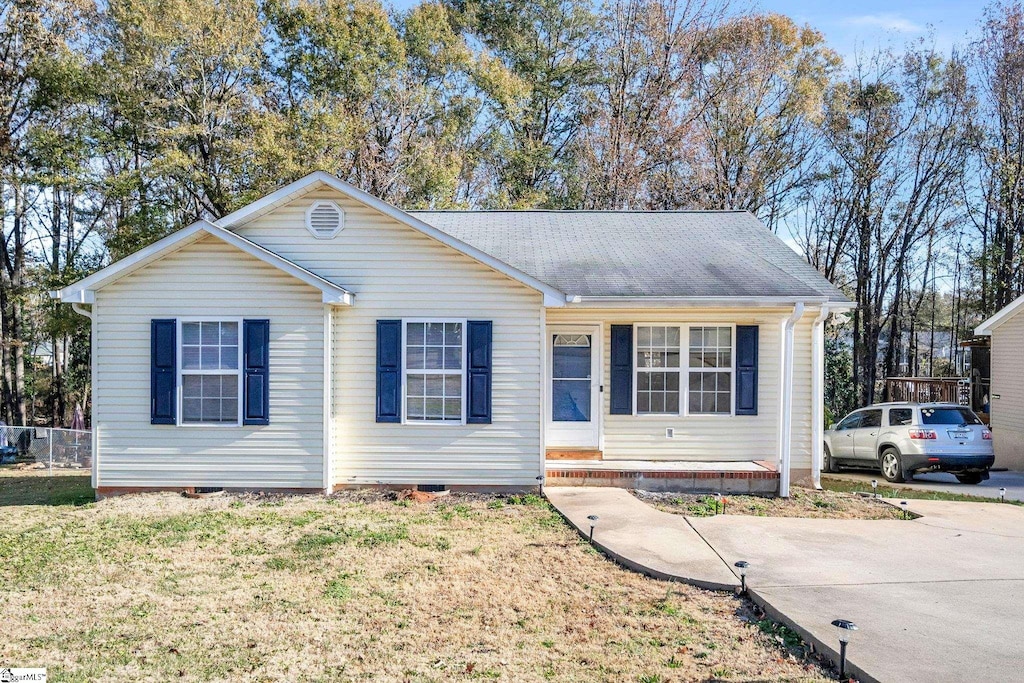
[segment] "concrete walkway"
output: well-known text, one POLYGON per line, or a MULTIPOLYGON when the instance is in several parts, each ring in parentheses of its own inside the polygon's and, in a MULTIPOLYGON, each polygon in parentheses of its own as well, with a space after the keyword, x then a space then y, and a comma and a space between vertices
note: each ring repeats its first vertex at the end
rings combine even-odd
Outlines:
POLYGON ((931 473, 915 475, 911 481, 901 484, 889 484, 878 472, 848 470, 844 470, 839 473, 822 475, 827 478, 835 478, 863 482, 866 490, 870 490, 870 483, 872 479, 878 480, 880 492, 896 487, 927 491, 938 491, 999 500, 999 488, 1006 488, 1006 500, 1024 501, 1024 472, 1003 471, 990 473, 990 479, 976 485, 960 484, 952 474, 944 473, 931 473))
POLYGON ((600 515, 594 543, 627 566, 663 578, 673 578, 707 586, 736 586, 731 564, 740 558, 752 563, 748 578, 753 598, 823 651, 834 655, 837 646, 832 619, 847 618, 861 626, 849 650, 850 669, 863 681, 929 681, 1018 680, 1024 650, 1024 510, 1016 505, 910 500, 910 509, 923 517, 913 521, 824 520, 728 516, 691 518, 660 512, 620 489, 546 488, 549 499, 581 532, 589 531, 586 515, 600 515))

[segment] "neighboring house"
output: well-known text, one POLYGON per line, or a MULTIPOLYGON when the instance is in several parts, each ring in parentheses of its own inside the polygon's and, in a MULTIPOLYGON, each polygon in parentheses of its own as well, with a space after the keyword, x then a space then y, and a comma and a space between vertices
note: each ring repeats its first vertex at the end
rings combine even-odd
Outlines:
POLYGON ((989 401, 989 413, 996 459, 995 466, 1008 468, 1012 470, 1024 470, 1024 349, 1024 295, 981 324, 976 330, 976 334, 991 337, 990 366, 991 379, 989 401))
POLYGON ((784 496, 791 481, 812 481, 821 462, 823 321, 829 313, 852 307, 844 296, 748 212, 401 211, 327 174, 318 171, 213 223, 199 221, 54 294, 92 319, 94 483, 100 495, 127 490, 197 486, 305 491, 364 485, 427 485, 511 490, 535 486, 544 479, 547 456, 585 458, 599 466, 686 470, 687 462, 706 472, 774 470, 784 496))

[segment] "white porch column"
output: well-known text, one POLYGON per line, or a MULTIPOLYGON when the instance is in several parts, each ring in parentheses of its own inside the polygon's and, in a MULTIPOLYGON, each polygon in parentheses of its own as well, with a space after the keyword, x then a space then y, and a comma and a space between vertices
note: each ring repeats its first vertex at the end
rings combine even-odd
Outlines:
POLYGON ((778 456, 780 479, 779 496, 789 498, 791 477, 792 415, 794 371, 794 329, 797 322, 802 318, 804 311, 804 302, 797 302, 791 315, 782 322, 782 343, 779 430, 778 456))
POLYGON ((830 314, 828 305, 823 305, 814 321, 812 332, 812 460, 812 480, 814 488, 821 490, 820 474, 823 465, 824 393, 824 324, 830 314))

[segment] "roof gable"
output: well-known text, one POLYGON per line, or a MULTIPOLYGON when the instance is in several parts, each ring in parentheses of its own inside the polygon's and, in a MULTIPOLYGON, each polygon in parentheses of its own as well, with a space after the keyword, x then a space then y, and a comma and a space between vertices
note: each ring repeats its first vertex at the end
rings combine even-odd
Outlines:
POLYGON ((978 335, 990 336, 994 329, 1013 318, 1015 315, 1024 310, 1024 295, 1022 295, 979 325, 974 332, 978 335))
POLYGON ((330 187, 343 195, 425 235, 543 294, 545 306, 554 307, 565 305, 566 299, 565 293, 528 273, 513 266, 499 258, 429 224, 412 215, 343 181, 331 174, 321 171, 317 171, 283 187, 273 193, 242 208, 216 221, 216 225, 227 230, 232 230, 293 201, 322 186, 330 187))
POLYGON ((205 221, 200 220, 108 266, 77 282, 51 294, 63 302, 93 303, 96 291, 142 268, 152 262, 177 251, 206 237, 211 236, 239 249, 321 291, 324 303, 351 305, 354 296, 348 290, 316 274, 245 238, 205 221))

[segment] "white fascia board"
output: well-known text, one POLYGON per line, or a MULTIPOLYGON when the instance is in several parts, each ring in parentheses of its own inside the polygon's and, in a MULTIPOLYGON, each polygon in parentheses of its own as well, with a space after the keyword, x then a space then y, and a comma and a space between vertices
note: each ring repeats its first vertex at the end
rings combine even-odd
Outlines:
POLYGON ((975 334, 982 336, 991 336, 994 329, 1008 320, 1024 307, 1024 296, 1021 296, 1002 309, 979 325, 975 330, 975 334))
POLYGON ((565 295, 555 288, 466 243, 455 238, 390 204, 323 171, 316 171, 216 221, 217 226, 229 230, 264 213, 305 194, 321 183, 356 201, 424 234, 525 285, 544 294, 544 307, 560 307, 565 305, 565 295))
POLYGON ((336 305, 351 305, 353 300, 352 293, 245 238, 205 221, 201 220, 158 241, 57 292, 55 297, 64 302, 93 303, 95 299, 95 291, 114 282, 146 265, 180 249, 208 235, 213 236, 321 291, 323 295, 323 302, 336 305))
POLYGON ((771 296, 759 297, 633 297, 603 296, 581 297, 568 297, 568 303, 571 307, 590 308, 651 308, 655 307, 672 308, 730 308, 734 307, 753 308, 775 308, 782 307, 791 308, 799 303, 808 306, 827 305, 831 311, 850 310, 856 306, 851 302, 830 302, 826 296, 810 297, 775 297, 771 296))

